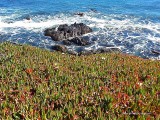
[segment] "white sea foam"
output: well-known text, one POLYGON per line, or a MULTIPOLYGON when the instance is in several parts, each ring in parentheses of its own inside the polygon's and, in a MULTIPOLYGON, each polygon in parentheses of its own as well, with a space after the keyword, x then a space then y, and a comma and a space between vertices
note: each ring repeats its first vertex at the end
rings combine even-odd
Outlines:
MULTIPOLYGON (((90 34, 87 35, 91 37, 91 41, 95 38, 94 45, 93 45, 85 49, 97 48, 101 45, 98 43, 106 43, 120 47, 123 51, 127 53, 140 54, 147 54, 148 50, 149 52, 153 47, 157 49, 160 45, 160 23, 155 23, 148 20, 146 24, 145 20, 143 21, 136 17, 123 16, 113 15, 103 15, 99 13, 88 12, 87 11, 83 17, 77 16, 70 14, 69 15, 63 14, 58 14, 54 16, 49 16, 45 17, 48 19, 44 19, 40 18, 43 16, 36 16, 31 18, 31 20, 26 20, 24 19, 16 21, 8 22, 5 21, 6 18, 1 19, 1 16, 0 19, 0 33, 11 34, 13 34, 10 36, 16 36, 16 34, 20 34, 23 28, 23 33, 28 31, 32 32, 36 33, 35 32, 39 33, 41 39, 46 39, 44 40, 38 41, 41 42, 45 41, 46 44, 51 44, 51 42, 48 42, 49 38, 43 38, 43 33, 42 33, 46 28, 53 27, 57 26, 61 24, 70 24, 83 22, 92 28, 94 32, 90 34), (150 41, 157 44, 151 44, 150 46, 149 41, 150 41), (119 19, 119 18, 123 18, 124 19, 119 19)), ((29 38, 30 42, 34 42, 34 40, 29 38)), ((76 49, 75 47, 72 48, 76 49)))
MULTIPOLYGON (((54 26, 62 24, 71 24, 75 22, 83 22, 90 26, 90 27, 94 27, 100 29, 108 29, 110 28, 114 30, 115 29, 119 31, 126 30, 136 30, 147 29, 155 33, 160 34, 160 29, 159 31, 160 25, 160 23, 154 23, 150 22, 147 24, 140 22, 142 23, 139 23, 135 20, 138 18, 133 19, 129 19, 127 18, 123 20, 114 19, 114 16, 111 20, 111 16, 110 15, 107 19, 107 16, 103 16, 102 18, 98 18, 95 14, 92 14, 86 13, 84 17, 74 16, 66 16, 65 14, 61 14, 56 16, 49 17, 48 20, 41 21, 37 21, 34 19, 41 19, 36 17, 30 20, 24 20, 24 19, 20 21, 14 21, 9 23, 5 22, 0 19, 0 24, 1 28, 23 28, 31 30, 38 29, 43 29, 54 26)), ((6 17, 5 19, 7 19, 6 17)))

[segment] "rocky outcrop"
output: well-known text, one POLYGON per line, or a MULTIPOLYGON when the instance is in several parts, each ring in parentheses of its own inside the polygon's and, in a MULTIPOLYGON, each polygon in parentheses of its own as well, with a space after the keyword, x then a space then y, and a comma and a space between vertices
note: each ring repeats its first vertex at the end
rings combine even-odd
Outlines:
POLYGON ((87 40, 82 37, 76 37, 74 38, 65 40, 64 39, 62 43, 65 45, 74 45, 72 44, 79 46, 85 46, 90 44, 87 40))
POLYGON ((59 52, 66 53, 68 51, 66 46, 62 45, 54 45, 56 46, 52 46, 51 49, 57 51, 61 51, 59 52))
POLYGON ((104 48, 100 48, 96 50, 96 53, 113 53, 111 52, 121 53, 121 50, 119 48, 115 47, 102 47, 104 48))
POLYGON ((77 16, 83 17, 84 15, 84 13, 80 12, 78 13, 73 14, 75 15, 79 15, 77 16))
POLYGON ((75 24, 71 24, 69 27, 67 24, 61 25, 57 28, 50 28, 45 30, 44 33, 45 36, 50 36, 53 40, 57 41, 64 40, 68 39, 72 37, 72 38, 80 36, 84 34, 92 32, 92 29, 86 25, 82 23, 76 24, 78 23, 73 23, 75 24))
POLYGON ((52 47, 52 50, 59 51, 63 53, 66 53, 74 55, 80 55, 78 56, 85 55, 97 54, 104 53, 114 53, 112 52, 117 53, 121 53, 121 50, 120 49, 115 47, 109 48, 108 47, 104 48, 99 48, 95 50, 83 50, 79 52, 71 51, 73 50, 68 50, 66 46, 64 45, 56 45, 52 47))
POLYGON ((94 54, 107 53, 121 53, 122 52, 119 48, 113 47, 109 48, 107 47, 105 48, 99 48, 95 50, 88 50, 82 51, 78 54, 81 55, 87 55, 94 54))
POLYGON ((75 24, 71 24, 70 26, 66 24, 61 25, 56 28, 50 28, 45 30, 44 32, 45 36, 49 36, 55 41, 61 41, 57 43, 59 44, 60 43, 64 45, 56 45, 51 47, 52 50, 59 51, 61 52, 70 54, 75 55, 86 55, 102 53, 120 52, 122 51, 118 48, 112 47, 105 47, 99 48, 95 50, 85 50, 84 47, 79 47, 82 46, 86 46, 92 44, 89 42, 89 38, 86 37, 88 36, 81 36, 84 34, 92 32, 92 29, 84 24, 82 23, 76 24, 78 23, 73 23, 75 24), (75 51, 67 48, 66 46, 71 46, 69 45, 73 45, 77 46, 77 49, 75 51))

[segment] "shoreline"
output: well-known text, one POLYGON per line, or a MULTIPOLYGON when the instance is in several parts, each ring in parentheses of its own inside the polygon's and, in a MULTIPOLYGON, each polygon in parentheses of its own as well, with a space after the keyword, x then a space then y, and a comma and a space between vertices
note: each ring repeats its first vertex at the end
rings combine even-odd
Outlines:
MULTIPOLYGON (((49 28, 57 27, 61 25, 66 24, 70 25, 75 23, 83 23, 87 25, 93 29, 93 33, 89 33, 88 35, 84 35, 91 45, 92 46, 84 47, 68 46, 73 51, 85 49, 91 49, 95 50, 100 47, 114 46, 120 48, 123 52, 139 56, 143 58, 160 59, 159 40, 159 23, 152 21, 147 20, 149 19, 141 19, 138 17, 134 16, 135 18, 131 19, 129 15, 128 16, 122 15, 111 15, 100 13, 86 11, 84 12, 75 12, 67 14, 63 13, 63 12, 56 15, 53 15, 48 18, 48 15, 42 16, 37 15, 34 16, 31 14, 30 18, 23 17, 19 20, 15 20, 14 19, 12 23, 8 23, 3 20, 0 24, 3 24, 1 31, 2 32, 1 37, 4 42, 7 38, 11 43, 11 41, 24 44, 28 44, 39 47, 49 49, 54 45, 58 44, 50 38, 44 36, 44 31, 49 28), (76 15, 80 13, 84 15, 82 16, 76 15), (42 21, 39 17, 43 17, 42 21), (31 20, 26 20, 26 19, 30 19, 31 20)), ((65 44, 70 44, 72 42, 66 42, 65 44)), ((65 43, 62 41, 63 44, 65 43)), ((87 43, 82 42, 85 44, 87 43)))
MULTIPOLYGON (((77 56, 82 56, 80 55, 85 56, 91 55, 104 54, 112 54, 110 53, 117 54, 115 53, 126 56, 131 56, 139 58, 146 60, 156 61, 160 61, 159 59, 148 58, 135 55, 130 53, 131 54, 125 53, 121 52, 123 51, 118 51, 121 50, 117 47, 107 47, 112 49, 117 48, 118 48, 117 51, 113 52, 115 51, 111 51, 107 52, 107 50, 105 53, 105 51, 101 53, 91 53, 88 51, 89 54, 88 55, 86 51, 86 55, 84 50, 84 54, 77 54, 79 53, 75 54, 77 53, 70 51, 68 53, 64 51, 65 52, 61 51, 61 50, 62 49, 63 49, 63 45, 64 46, 66 46, 62 44, 62 47, 62 48, 61 48, 60 49, 59 51, 59 49, 55 49, 55 50, 52 48, 51 50, 51 48, 49 49, 41 48, 37 46, 34 46, 26 44, 21 44, 13 42, 7 42, 5 41, 1 43, 0 44, 7 43, 12 44, 18 46, 28 46, 37 48, 51 52, 60 52, 61 54, 65 54, 77 56)), ((156 54, 158 53, 159 55, 159 52, 157 51, 150 51, 156 54)), ((60 44, 56 45, 55 46, 61 47, 61 46, 61 44, 59 45, 60 44)), ((55 47, 53 46, 52 46, 53 47, 55 47)))

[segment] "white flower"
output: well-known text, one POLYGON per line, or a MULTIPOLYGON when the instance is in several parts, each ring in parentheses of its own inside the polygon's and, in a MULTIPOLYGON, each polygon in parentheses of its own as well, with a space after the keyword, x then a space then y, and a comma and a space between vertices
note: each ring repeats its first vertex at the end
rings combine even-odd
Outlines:
POLYGON ((141 86, 142 86, 143 83, 142 82, 138 82, 138 85, 141 86))
POLYGON ((104 60, 107 58, 103 57, 100 59, 104 60))

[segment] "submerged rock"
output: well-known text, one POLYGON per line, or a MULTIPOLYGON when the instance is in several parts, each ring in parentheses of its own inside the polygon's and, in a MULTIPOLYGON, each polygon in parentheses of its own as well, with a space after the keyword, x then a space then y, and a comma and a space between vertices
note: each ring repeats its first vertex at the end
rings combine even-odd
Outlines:
POLYGON ((121 53, 121 50, 120 49, 115 47, 109 48, 105 47, 107 48, 101 48, 94 50, 88 50, 82 51, 78 54, 81 55, 89 55, 94 54, 107 53, 114 53, 112 52, 117 53, 121 53))
POLYGON ((83 55, 90 55, 95 53, 94 50, 84 50, 80 52, 79 53, 78 55, 80 56, 83 55))
POLYGON ((76 13, 73 15, 77 15, 81 17, 84 16, 84 13, 78 12, 80 13, 76 13))
POLYGON ((151 50, 151 52, 155 54, 160 55, 160 51, 155 50, 151 50))
POLYGON ((64 39, 63 44, 68 45, 73 45, 74 44, 78 46, 85 46, 91 44, 84 38, 80 37, 76 37, 71 39, 65 40, 64 39))
POLYGON ((56 29, 57 28, 49 28, 44 31, 44 35, 46 36, 50 36, 53 40, 58 41, 68 39, 72 37, 72 38, 75 37, 80 36, 84 34, 92 32, 92 29, 86 25, 82 23, 76 24, 78 23, 73 23, 75 24, 71 24, 69 27, 67 24, 61 25, 56 29))
POLYGON ((21 16, 23 17, 23 19, 27 20, 31 20, 31 16, 30 15, 21 16))
POLYGON ((121 50, 119 48, 113 47, 108 47, 110 48, 106 47, 104 48, 100 48, 95 51, 95 53, 111 53, 112 52, 121 53, 121 50))
POLYGON ((53 45, 51 49, 53 50, 58 51, 65 53, 68 51, 66 46, 62 45, 55 45, 54 47, 53 45))
POLYGON ((97 13, 97 10, 93 8, 89 9, 93 12, 97 13))
POLYGON ((52 50, 59 51, 63 53, 66 53, 74 55, 80 55, 78 56, 85 55, 97 54, 104 53, 114 53, 112 52, 117 53, 121 53, 121 50, 120 49, 115 47, 109 48, 105 47, 107 48, 101 48, 94 50, 80 50, 79 52, 72 50, 68 50, 66 46, 64 45, 54 45, 56 46, 52 46, 52 50))

